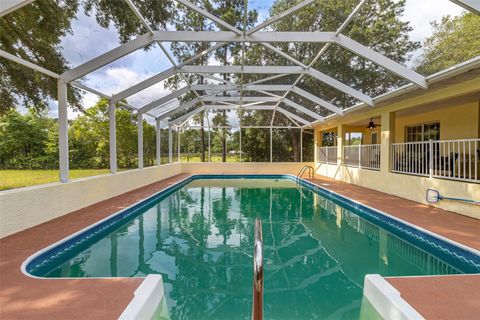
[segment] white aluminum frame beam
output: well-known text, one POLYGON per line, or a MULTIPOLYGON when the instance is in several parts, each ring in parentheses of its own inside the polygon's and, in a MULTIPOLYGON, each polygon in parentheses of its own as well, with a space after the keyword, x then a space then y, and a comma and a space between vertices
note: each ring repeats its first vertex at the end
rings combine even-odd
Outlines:
MULTIPOLYGON (((197 41, 217 42, 216 45, 200 53, 177 66, 166 51, 167 57, 172 61, 173 67, 111 97, 112 102, 116 102, 149 87, 178 73, 204 73, 208 74, 217 73, 250 73, 275 74, 271 79, 291 74, 298 73, 302 76, 307 74, 340 90, 368 104, 373 104, 373 99, 312 68, 311 65, 315 62, 331 43, 336 43, 358 55, 363 57, 412 82, 426 89, 427 85, 424 77, 365 46, 345 36, 340 34, 367 0, 362 0, 336 32, 257 32, 260 30, 307 5, 311 4, 314 0, 306 0, 249 30, 240 30, 186 0, 177 0, 182 4, 208 18, 229 31, 212 32, 208 31, 154 31, 142 15, 130 0, 125 0, 132 10, 149 32, 136 38, 85 63, 60 75, 10 54, 0 50, 0 55, 11 60, 55 78, 59 78, 63 84, 73 81, 155 41, 197 41), (243 66, 208 66, 187 66, 186 64, 225 45, 230 42, 259 42, 297 64, 300 68, 289 66, 243 66), (308 67, 272 46, 269 42, 327 42, 324 46, 308 67)), ((303 90, 303 96, 315 102, 322 102, 324 107, 339 112, 338 108, 311 94, 306 96, 303 90)), ((108 99, 104 94, 80 84, 73 84, 79 87, 108 99)), ((465 4, 471 8, 471 0, 450 0, 460 5, 465 4)), ((10 0, 16 4, 24 5, 33 1, 10 0)), ((247 90, 242 82, 240 89, 242 93, 239 99, 243 99, 243 90, 247 90)), ((267 79, 260 79, 250 84, 261 83, 267 79)), ((300 90, 294 84, 290 91, 300 90)), ((160 105, 164 100, 154 102, 160 105)), ((267 85, 263 91, 269 91, 267 85)), ((158 108, 152 105, 147 108, 158 108)), ((174 95, 182 95, 179 91, 174 95)), ((173 108, 170 113, 178 109, 173 108)), ((256 91, 262 92, 259 87, 256 91)), ((0 11, 2 15, 5 11, 0 11)))
MULTIPOLYGON (((191 88, 192 90, 215 91, 231 91, 240 90, 240 87, 237 85, 226 85, 204 84, 198 84, 196 85, 192 85, 191 88)), ((276 85, 278 84, 270 85, 258 85, 252 84, 254 85, 244 85, 242 90, 249 91, 287 91, 292 87, 289 85, 276 85)))
MULTIPOLYGON (((213 32, 209 31, 153 31, 153 34, 148 33, 103 54, 77 67, 62 73, 61 78, 66 82, 70 82, 83 76, 136 50, 146 46, 154 41, 166 42, 175 41, 196 42, 200 41, 207 42, 263 42, 267 43, 272 42, 335 42, 349 50, 370 60, 407 79, 424 87, 424 77, 407 68, 352 40, 345 36, 331 32, 259 32, 254 35, 248 36, 243 36, 240 30, 236 29, 239 33, 228 31, 213 32)), ((225 43, 221 43, 216 45, 220 47, 225 43)))
POLYGON ((176 68, 172 67, 155 75, 136 84, 122 91, 112 95, 112 100, 116 102, 127 98, 141 91, 173 76, 177 74, 176 68))
MULTIPOLYGON (((322 82, 361 101, 373 106, 373 98, 357 90, 352 88, 333 78, 317 70, 311 68, 307 69, 301 66, 244 66, 242 70, 242 66, 204 66, 186 65, 179 69, 180 72, 189 73, 231 73, 274 74, 303 74, 305 73, 322 82)), ((326 104, 326 108, 331 107, 326 104)), ((289 85, 291 89, 293 86, 289 85)))
POLYGON ((252 85, 266 82, 272 80, 287 76, 289 74, 277 74, 275 75, 260 79, 244 84, 246 85, 252 85))
POLYGON ((1 0, 0 3, 0 17, 2 17, 19 9, 35 1, 36 0, 1 0))
POLYGON ((60 78, 60 75, 54 72, 30 62, 18 57, 3 50, 0 50, 0 57, 2 57, 17 63, 46 75, 52 77, 56 79, 60 78))
POLYGON ((174 107, 167 110, 162 110, 162 112, 158 114, 157 114, 156 118, 163 120, 164 119, 176 113, 194 106, 198 103, 202 102, 200 98, 195 98, 183 104, 174 107))
MULTIPOLYGON (((292 90, 291 91, 315 103, 328 109, 329 110, 341 115, 343 115, 343 110, 340 108, 306 91, 298 87, 294 86, 292 90)), ((284 99, 285 102, 291 105, 291 101, 287 99, 284 99)))
POLYGON ((302 43, 313 42, 336 42, 335 32, 327 31, 318 32, 300 31, 272 31, 258 32, 253 35, 242 35, 239 29, 240 34, 232 31, 154 31, 153 37, 153 41, 166 42, 179 41, 184 42, 234 42, 238 43, 245 42, 252 43, 269 42, 281 42, 285 43, 298 42, 302 43))
POLYGON ((297 121, 298 122, 302 123, 305 125, 310 125, 310 122, 306 120, 301 117, 294 114, 278 106, 277 106, 275 110, 287 116, 288 117, 293 119, 297 121))
POLYGON ((112 98, 115 102, 129 97, 162 81, 167 79, 172 76, 178 74, 177 68, 187 64, 193 62, 207 54, 224 46, 227 43, 219 43, 203 51, 179 64, 177 67, 172 67, 157 74, 134 85, 133 86, 113 95, 112 98))
POLYGON ((205 110, 206 109, 202 106, 201 106, 177 118, 170 120, 170 122, 174 124, 178 124, 180 122, 185 121, 185 122, 189 120, 192 117, 200 112, 205 110))
POLYGON ((149 103, 146 105, 139 108, 139 112, 145 113, 161 105, 179 97, 180 96, 186 93, 190 90, 189 86, 186 86, 179 89, 161 98, 149 103))
POLYGON ((273 105, 259 105, 247 106, 237 105, 233 106, 223 105, 205 105, 205 110, 235 110, 239 109, 246 110, 273 110, 275 106, 273 105))
POLYGON ((84 91, 89 92, 103 98, 111 100, 111 97, 95 89, 89 87, 77 81, 75 81, 70 83, 71 85, 80 89, 84 91))
POLYGON ((58 79, 57 81, 58 95, 58 109, 59 141, 59 174, 60 182, 68 182, 69 178, 69 157, 68 134, 68 99, 67 84, 58 79))
MULTIPOLYGON (((153 31, 153 34, 148 33, 140 36, 76 67, 65 72, 60 77, 66 82, 70 82, 86 75, 124 56, 148 45, 154 41, 165 42, 173 42, 177 41, 186 42, 222 42, 216 45, 220 47, 230 42, 331 42, 335 41, 335 32, 259 32, 252 36, 243 36, 239 30, 240 34, 230 31, 221 31, 217 32, 207 31, 153 31)), ((214 50, 213 47, 206 51, 214 50)))
POLYGON ((294 108, 303 113, 308 115, 313 118, 320 121, 324 119, 323 117, 319 115, 315 112, 304 107, 286 98, 282 98, 282 102, 294 108))
POLYGON ((141 22, 151 35, 154 31, 148 23, 140 12, 132 2, 131 0, 125 0, 129 6, 130 8, 141 22))
POLYGON ((213 94, 210 94, 202 96, 197 96, 197 97, 187 102, 168 108, 162 108, 168 105, 168 103, 166 104, 161 105, 155 108, 154 111, 159 111, 161 112, 154 117, 161 117, 161 119, 163 119, 179 111, 187 109, 193 106, 198 103, 204 104, 203 99, 210 96, 215 95, 213 94))
POLYGON ((237 34, 242 34, 242 31, 239 30, 235 27, 229 24, 225 21, 219 18, 203 9, 199 7, 187 0, 175 0, 179 3, 180 3, 190 9, 200 14, 221 26, 222 27, 228 30, 232 31, 237 34))
POLYGON ((110 100, 109 103, 108 113, 109 119, 109 154, 110 172, 113 174, 117 173, 117 155, 116 132, 116 110, 114 102, 110 100))
POLYGON ((200 74, 205 73, 209 74, 222 73, 237 73, 260 74, 280 74, 284 73, 293 74, 300 74, 305 70, 301 67, 297 66, 244 66, 243 70, 241 66, 237 65, 221 66, 212 65, 208 66, 202 65, 186 65, 178 69, 179 72, 184 73, 195 73, 200 74))
MULTIPOLYGON (((373 106, 373 98, 357 90, 352 88, 333 78, 311 67, 304 64, 296 59, 285 53, 281 50, 270 44, 266 43, 262 43, 262 45, 274 52, 304 69, 302 75, 307 74, 320 81, 338 90, 356 98, 357 99, 366 103, 373 106)), ((324 100, 320 99, 321 101, 326 102, 323 106, 327 108, 337 108, 324 100)), ((298 81, 297 81, 291 86, 290 90, 294 88, 298 81)))
MULTIPOLYGON (((343 111, 339 108, 307 92, 299 88, 295 87, 293 91, 302 96, 339 114, 343 114, 343 111)), ((289 85, 249 85, 245 86, 244 90, 260 91, 264 90, 277 91, 287 91, 292 87, 289 85)), ((322 120, 324 118, 314 112, 288 99, 284 99, 282 101, 287 104, 301 112, 306 114, 318 120, 322 120)), ((193 85, 191 89, 195 88, 197 90, 212 90, 216 89, 219 91, 238 90, 238 88, 234 86, 222 85, 193 85)), ((243 97, 243 101, 256 101, 259 103, 265 102, 265 99, 258 100, 251 100, 252 97, 243 97)), ((268 98, 268 101, 278 101, 278 98, 283 99, 278 96, 273 99, 268 98)), ((234 97, 229 97, 228 101, 232 101, 234 97)), ((222 96, 223 103, 225 100, 222 96)), ((210 101, 207 97, 206 101, 210 101)), ((216 96, 214 102, 217 99, 216 96)))
MULTIPOLYGON (((327 50, 331 43, 329 42, 323 46, 308 66, 306 66, 305 72, 300 75, 295 81, 292 86, 292 88, 296 86, 306 74, 307 72, 316 62, 323 54, 327 50)), ((361 0, 347 18, 337 30, 335 34, 335 37, 342 32, 366 2, 366 0, 361 0)), ((269 47, 273 47, 272 51, 273 50, 283 56, 287 55, 290 61, 297 63, 297 60, 291 57, 284 53, 280 50, 272 46, 269 47)), ((274 120, 275 115, 275 111, 274 111, 271 122, 272 125, 274 120)), ((286 98, 289 93, 290 92, 286 92, 282 98, 286 98)), ((278 108, 279 103, 277 103, 278 108)), ((373 98, 372 101, 373 104, 373 98)))
POLYGON ((464 8, 465 9, 470 11, 478 15, 480 15, 480 1, 476 0, 449 0, 452 2, 464 8))
POLYGON ((311 76, 320 81, 338 90, 356 98, 357 99, 364 102, 372 107, 374 105, 373 98, 357 90, 352 88, 333 78, 312 68, 306 69, 306 74, 311 76))
POLYGON ((421 87, 426 89, 428 86, 426 80, 424 76, 414 71, 407 68, 402 65, 371 49, 357 42, 346 36, 339 34, 336 39, 336 43, 346 49, 357 55, 361 56, 369 60, 395 74, 407 80, 416 84, 421 87))
POLYGON ((147 33, 136 38, 109 51, 95 58, 72 69, 66 71, 60 76, 63 81, 67 83, 82 77, 96 70, 133 52, 150 44, 153 40, 153 34, 147 33))
POLYGON ((203 99, 201 99, 205 101, 226 102, 240 102, 244 101, 259 102, 277 102, 278 98, 273 97, 257 96, 250 97, 248 96, 243 98, 239 96, 235 97, 229 96, 223 97, 225 96, 212 96, 203 99))
POLYGON ((137 143, 138 163, 138 168, 143 170, 144 166, 144 152, 143 147, 144 149, 143 138, 143 114, 142 112, 138 112, 137 117, 137 143))
POLYGON ((156 141, 156 165, 159 166, 161 165, 161 121, 160 119, 156 119, 155 123, 156 141))
POLYGON ((309 5, 315 1, 316 0, 305 0, 292 7, 287 10, 268 19, 256 26, 248 30, 246 34, 250 35, 259 31, 260 30, 265 28, 289 15, 290 15, 308 5, 309 5))

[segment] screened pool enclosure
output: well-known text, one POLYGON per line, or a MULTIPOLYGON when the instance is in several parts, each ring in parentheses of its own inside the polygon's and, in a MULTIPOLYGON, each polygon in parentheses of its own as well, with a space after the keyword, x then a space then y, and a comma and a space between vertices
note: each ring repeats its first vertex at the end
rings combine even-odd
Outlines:
MULTIPOLYGON (((382 101, 382 95, 394 89, 387 87, 367 92, 354 83, 345 83, 315 67, 328 50, 346 50, 352 58, 351 62, 401 79, 402 86, 427 88, 426 77, 344 34, 348 27, 368 1, 362 0, 354 6, 341 24, 334 30, 314 31, 304 30, 272 31, 271 26, 315 4, 314 0, 300 1, 279 14, 274 15, 255 25, 249 22, 249 2, 244 0, 241 26, 234 26, 193 1, 175 0, 175 4, 184 6, 188 12, 209 21, 214 27, 196 30, 187 27, 169 31, 154 27, 134 0, 124 0, 130 9, 129 15, 140 22, 145 33, 135 37, 108 51, 59 74, 1 49, 0 56, 32 69, 46 76, 57 79, 58 89, 59 159, 60 181, 65 182, 69 180, 68 113, 68 85, 109 100, 109 129, 110 172, 117 173, 117 159, 116 108, 122 106, 138 116, 138 168, 144 168, 144 118, 155 124, 156 140, 156 164, 180 161, 181 154, 186 156, 203 153, 201 161, 214 161, 213 156, 222 156, 224 161, 230 155, 244 161, 312 161, 314 151, 312 125, 382 101), (163 51, 171 66, 164 70, 114 94, 107 94, 86 85, 82 79, 92 73, 134 52, 156 45, 163 51), (142 106, 126 102, 129 98, 161 82, 175 79, 177 85, 167 94, 142 106), (180 62, 167 47, 167 43, 180 43, 202 48, 180 62), (317 53, 306 61, 299 61, 290 51, 292 43, 318 46, 317 53), (228 46, 235 46, 233 62, 221 65, 206 58, 211 54, 216 54, 228 46), (306 77, 339 97, 319 96, 308 91, 303 85, 306 77), (249 137, 262 135, 262 144, 248 155, 243 150, 250 142, 249 137), (277 64, 273 65, 263 58, 255 65, 248 56, 249 51, 256 52, 261 56, 275 56, 277 64), (236 119, 226 125, 214 117, 219 114, 236 119), (280 144, 288 135, 292 140, 285 146, 280 144), (255 118, 251 114, 262 115, 255 118)), ((4 16, 32 2, 16 0, 2 6, 1 16, 4 16)), ((474 11, 467 1, 455 1, 474 11)))

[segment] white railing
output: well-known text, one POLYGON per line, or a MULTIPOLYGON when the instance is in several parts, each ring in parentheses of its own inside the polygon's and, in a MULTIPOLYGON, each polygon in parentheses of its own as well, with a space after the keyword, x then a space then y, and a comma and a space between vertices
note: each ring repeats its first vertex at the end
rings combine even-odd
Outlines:
POLYGON ((392 172, 402 173, 425 176, 429 176, 429 162, 427 153, 429 149, 429 141, 424 142, 396 143, 392 144, 392 172))
POLYGON ((398 143, 392 144, 392 172, 411 174, 416 175, 474 182, 480 182, 480 139, 464 139, 460 140, 446 140, 405 143, 398 143))
POLYGON ((337 164, 337 146, 330 146, 326 147, 319 147, 318 150, 318 162, 320 162, 330 164, 337 164))
POLYGON ((432 141, 433 156, 432 163, 432 176, 436 177, 459 180, 480 182, 480 162, 480 139, 465 139, 461 140, 432 141))
POLYGON ((362 168, 376 170, 380 170, 380 144, 373 144, 369 145, 360 145, 344 146, 344 161, 345 165, 349 166, 362 168))

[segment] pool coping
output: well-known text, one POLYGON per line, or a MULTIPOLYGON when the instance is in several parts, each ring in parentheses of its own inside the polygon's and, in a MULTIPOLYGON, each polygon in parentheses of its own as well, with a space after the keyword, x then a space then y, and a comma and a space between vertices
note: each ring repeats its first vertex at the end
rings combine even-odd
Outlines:
POLYGON ((425 318, 412 306, 404 299, 401 297, 401 293, 381 275, 377 274, 366 274, 364 281, 363 295, 384 319, 409 320, 424 320, 425 318))
MULTIPOLYGON (((382 217, 382 216, 411 228, 421 233, 423 233, 435 239, 460 249, 475 256, 480 260, 480 250, 475 249, 461 243, 455 241, 394 216, 376 208, 364 204, 359 201, 352 199, 302 178, 297 177, 292 174, 193 174, 177 181, 171 185, 140 200, 76 232, 32 254, 22 263, 21 268, 22 273, 29 277, 40 279, 87 279, 87 278, 69 277, 49 278, 36 276, 27 271, 27 267, 34 261, 41 258, 41 256, 58 247, 65 244, 83 234, 93 230, 101 225, 114 219, 131 210, 156 198, 178 189, 192 181, 203 179, 246 179, 286 179, 294 181, 301 185, 305 185, 310 188, 314 192, 323 191, 323 195, 330 196, 335 196, 337 201, 350 202, 356 205, 356 209, 361 209, 362 207, 371 211, 382 217)), ((87 277, 90 279, 107 279, 113 277, 87 277)), ((145 277, 133 277, 136 278, 147 278, 145 277)), ((102 229, 96 231, 98 232, 102 230, 102 229)))
MULTIPOLYGON (((146 201, 151 198, 158 196, 171 190, 178 187, 179 184, 184 183, 192 177, 191 175, 177 181, 173 184, 146 197, 137 201, 130 205, 116 212, 101 219, 94 223, 89 225, 86 227, 81 229, 38 251, 29 256, 21 265, 21 272, 25 275, 32 278, 39 279, 53 279, 57 280, 66 279, 74 279, 78 280, 85 279, 108 279, 113 277, 65 277, 51 278, 41 277, 33 275, 27 271, 27 267, 30 263, 43 254, 56 247, 67 242, 84 233, 91 230, 105 222, 106 222, 137 206, 141 203, 146 201)), ((132 278, 130 277, 114 277, 117 278, 132 278)), ((134 277, 137 278, 147 278, 146 277, 134 277)))

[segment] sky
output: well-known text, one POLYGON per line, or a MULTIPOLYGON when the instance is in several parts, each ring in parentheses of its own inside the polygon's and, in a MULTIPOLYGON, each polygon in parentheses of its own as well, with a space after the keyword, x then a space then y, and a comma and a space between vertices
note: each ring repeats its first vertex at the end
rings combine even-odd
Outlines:
MULTIPOLYGON (((148 51, 139 50, 88 75, 82 82, 87 85, 106 94, 111 95, 129 87, 172 66, 158 45, 148 51)), ((86 16, 80 9, 77 18, 72 23, 72 34, 67 35, 62 41, 63 52, 66 59, 73 68, 119 45, 119 38, 116 29, 112 26, 105 28, 100 27, 96 22, 94 17, 86 16)), ((407 0, 405 13, 401 20, 410 21, 414 29, 410 34, 411 39, 415 41, 422 41, 432 33, 430 22, 439 19, 446 14, 457 15, 462 13, 463 9, 448 0, 407 0)), ((136 107, 140 107, 169 93, 167 89, 160 83, 128 99, 129 103, 136 107)), ((249 0, 249 9, 256 9, 259 14, 258 24, 269 17, 269 8, 275 0, 249 0)), ((85 107, 92 106, 99 98, 95 95, 89 93, 84 95, 83 102, 85 107)), ((55 118, 57 114, 56 103, 52 101, 50 115, 55 118)), ((414 53, 413 58, 419 57, 421 50, 414 53)), ((69 117, 73 118, 78 115, 72 112, 69 117)), ((170 44, 166 42, 165 47, 169 48, 170 44)), ((410 61, 409 66, 413 66, 410 61)))

